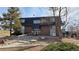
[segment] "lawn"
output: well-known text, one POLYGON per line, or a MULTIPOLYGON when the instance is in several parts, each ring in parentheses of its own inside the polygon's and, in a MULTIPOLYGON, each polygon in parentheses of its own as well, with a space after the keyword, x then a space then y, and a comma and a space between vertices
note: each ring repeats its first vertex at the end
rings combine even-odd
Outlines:
POLYGON ((10 31, 6 30, 0 30, 0 37, 10 36, 10 31))
POLYGON ((46 47, 41 50, 43 51, 79 51, 79 46, 75 45, 76 44, 69 43, 57 42, 58 43, 54 43, 50 44, 46 47))

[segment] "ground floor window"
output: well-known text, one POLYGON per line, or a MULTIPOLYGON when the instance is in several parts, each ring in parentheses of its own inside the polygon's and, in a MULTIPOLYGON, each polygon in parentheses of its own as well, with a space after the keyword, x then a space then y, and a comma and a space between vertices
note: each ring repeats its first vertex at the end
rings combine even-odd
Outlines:
POLYGON ((32 35, 40 35, 40 29, 33 29, 32 33, 34 34, 32 35))

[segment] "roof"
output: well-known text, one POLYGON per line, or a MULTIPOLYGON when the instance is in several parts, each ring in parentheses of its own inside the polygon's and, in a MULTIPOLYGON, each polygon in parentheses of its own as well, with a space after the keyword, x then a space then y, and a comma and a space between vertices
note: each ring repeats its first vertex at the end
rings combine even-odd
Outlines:
POLYGON ((31 18, 42 17, 54 17, 52 16, 32 16, 30 17, 25 17, 27 18, 31 18))
MULTIPOLYGON (((21 17, 24 18, 42 18, 51 17, 55 17, 53 16, 39 16, 37 17, 21 17)), ((57 15, 56 17, 58 17, 57 15)))

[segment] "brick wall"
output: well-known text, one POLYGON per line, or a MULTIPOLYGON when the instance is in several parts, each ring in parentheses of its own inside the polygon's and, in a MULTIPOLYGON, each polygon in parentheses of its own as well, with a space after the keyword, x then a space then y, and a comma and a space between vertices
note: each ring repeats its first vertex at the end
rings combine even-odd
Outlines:
POLYGON ((42 25, 41 28, 41 35, 50 35, 50 26, 48 25, 42 25))

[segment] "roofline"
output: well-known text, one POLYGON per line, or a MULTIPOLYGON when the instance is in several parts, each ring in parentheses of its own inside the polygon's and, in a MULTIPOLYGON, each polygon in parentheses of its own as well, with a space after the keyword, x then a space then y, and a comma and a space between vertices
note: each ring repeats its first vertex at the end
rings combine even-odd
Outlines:
MULTIPOLYGON (((19 17, 22 18, 40 18, 51 17, 55 17, 53 16, 32 16, 34 17, 30 16, 32 17, 19 17)), ((59 16, 54 16, 57 17, 59 16)))
MULTIPOLYGON (((23 18, 40 18, 51 17, 55 17, 53 16, 35 16, 37 17, 34 16, 32 17, 20 17, 23 18)), ((59 16, 54 16, 57 17, 59 16)))

